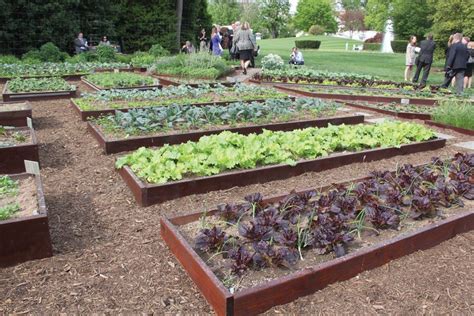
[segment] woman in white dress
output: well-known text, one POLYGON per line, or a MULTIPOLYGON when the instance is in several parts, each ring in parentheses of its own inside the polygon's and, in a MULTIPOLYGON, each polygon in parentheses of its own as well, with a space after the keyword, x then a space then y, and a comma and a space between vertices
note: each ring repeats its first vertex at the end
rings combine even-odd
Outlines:
POLYGON ((412 70, 415 63, 416 41, 417 41, 416 36, 410 36, 409 41, 407 45, 406 52, 406 60, 405 77, 405 81, 410 81, 411 75, 412 70))

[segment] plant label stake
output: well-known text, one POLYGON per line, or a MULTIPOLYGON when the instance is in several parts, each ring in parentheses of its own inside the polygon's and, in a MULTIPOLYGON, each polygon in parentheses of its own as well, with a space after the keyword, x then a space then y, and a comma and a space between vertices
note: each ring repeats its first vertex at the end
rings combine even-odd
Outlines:
POLYGON ((24 160, 25 167, 26 173, 27 173, 35 175, 39 175, 40 173, 39 165, 37 161, 24 160))

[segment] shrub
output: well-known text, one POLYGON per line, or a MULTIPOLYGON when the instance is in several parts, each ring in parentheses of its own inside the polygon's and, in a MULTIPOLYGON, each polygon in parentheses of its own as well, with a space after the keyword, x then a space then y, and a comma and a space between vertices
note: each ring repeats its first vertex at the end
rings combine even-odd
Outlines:
POLYGON ((405 53, 406 51, 407 46, 408 42, 405 40, 395 40, 391 42, 391 46, 393 51, 397 53, 405 53))
POLYGON ((38 49, 33 49, 22 55, 22 60, 27 62, 28 63, 34 63, 41 62, 41 55, 38 49), (35 61, 37 62, 32 62, 35 61))
POLYGON ((99 45, 96 50, 97 57, 99 62, 111 62, 116 61, 116 54, 115 50, 112 46, 106 45, 99 45))
POLYGON ((22 59, 29 63, 46 62, 52 62, 56 63, 65 61, 69 56, 66 52, 61 52, 57 46, 50 42, 49 42, 41 46, 39 50, 35 49, 29 51, 22 56, 22 59))
POLYGON ((296 40, 295 42, 295 46, 300 49, 319 49, 321 42, 322 41, 314 40, 296 40))
POLYGON ((135 55, 125 54, 116 54, 116 61, 121 63, 130 64, 134 56, 135 55))
POLYGON ((382 44, 378 43, 364 43, 363 46, 363 50, 372 51, 380 51, 382 46, 382 44))
POLYGON ((164 48, 159 44, 155 44, 149 49, 148 53, 156 57, 166 56, 170 55, 170 52, 164 48))
POLYGON ((364 43, 382 43, 383 41, 383 33, 379 32, 377 33, 376 33, 374 37, 370 38, 365 40, 364 43))
POLYGON ((313 25, 309 28, 308 32, 309 34, 314 35, 320 35, 324 34, 325 30, 325 28, 319 25, 313 25))
POLYGON ((139 52, 135 52, 135 53, 131 59, 130 63, 135 67, 147 67, 151 65, 155 62, 156 58, 156 57, 152 55, 145 52, 143 52, 137 51, 139 52))
POLYGON ((16 64, 20 63, 20 60, 16 57, 12 55, 0 55, 0 64, 16 64))
POLYGON ((152 73, 176 75, 181 76, 187 76, 197 78, 204 78, 215 79, 229 72, 230 69, 222 58, 208 54, 204 52, 205 53, 187 54, 181 54, 174 56, 168 56, 159 58, 154 64, 150 70, 152 73))
POLYGON ((268 54, 262 58, 261 63, 263 69, 270 70, 280 69, 284 67, 284 62, 282 58, 278 55, 274 54, 268 54))
POLYGON ((59 48, 52 43, 48 42, 40 47, 39 54, 40 52, 40 59, 44 62, 62 62, 68 57, 67 53, 63 52, 61 52, 59 48))

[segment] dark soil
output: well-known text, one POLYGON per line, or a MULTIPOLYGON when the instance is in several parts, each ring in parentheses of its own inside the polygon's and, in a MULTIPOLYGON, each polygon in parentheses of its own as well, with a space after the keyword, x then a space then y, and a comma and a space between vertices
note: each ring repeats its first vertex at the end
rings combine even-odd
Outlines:
MULTIPOLYGON (((0 313, 25 313, 48 314, 64 312, 73 313, 85 313, 98 312, 114 314, 121 313, 212 313, 211 309, 169 250, 159 235, 161 216, 173 216, 212 208, 220 202, 239 201, 243 196, 258 191, 265 195, 284 194, 295 188, 300 189, 363 176, 373 169, 393 169, 399 163, 425 163, 434 155, 453 155, 460 149, 451 145, 456 142, 466 141, 471 138, 450 131, 446 133, 457 137, 444 149, 398 157, 377 162, 356 164, 318 173, 311 173, 285 180, 185 197, 147 208, 138 207, 131 193, 114 169, 114 156, 105 156, 67 100, 32 102, 34 122, 40 144, 40 158, 54 252, 54 257, 25 263, 0 270, 0 313)), ((415 253, 345 282, 340 283, 286 305, 276 307, 268 313, 303 314, 418 314, 470 314, 474 312, 474 273, 474 231, 457 237, 429 250, 415 253)), ((83 85, 78 85, 82 92, 86 89, 83 85)))

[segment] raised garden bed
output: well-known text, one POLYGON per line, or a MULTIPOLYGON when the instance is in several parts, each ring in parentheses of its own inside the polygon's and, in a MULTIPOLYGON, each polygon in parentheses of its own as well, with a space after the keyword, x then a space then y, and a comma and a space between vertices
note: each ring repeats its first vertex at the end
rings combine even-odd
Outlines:
MULTIPOLYGON (((435 209, 424 210, 422 216, 419 207, 406 211, 399 209, 400 213, 378 206, 370 206, 378 210, 370 214, 363 208, 365 215, 364 219, 358 215, 353 223, 351 214, 361 214, 359 192, 363 193, 364 186, 354 185, 359 190, 355 194, 357 203, 352 211, 348 210, 353 205, 349 194, 349 200, 344 194, 329 199, 330 203, 326 211, 323 196, 329 197, 328 191, 333 190, 343 192, 352 183, 363 182, 367 183, 370 177, 339 184, 272 197, 263 200, 256 194, 246 197, 247 204, 224 204, 217 209, 171 218, 161 218, 161 236, 206 299, 218 315, 253 315, 264 312, 274 306, 288 303, 300 297, 311 294, 333 283, 349 279, 364 271, 370 270, 383 265, 393 260, 420 250, 425 250, 457 235, 474 229, 474 211, 471 200, 458 210, 453 206, 446 210, 450 215, 437 217, 439 211, 435 209), (277 254, 282 253, 284 260, 292 260, 291 256, 271 246, 275 252, 265 252, 267 243, 258 242, 258 238, 266 240, 261 229, 267 219, 274 225, 272 231, 286 226, 284 214, 278 213, 279 217, 275 219, 261 213, 272 213, 272 207, 279 212, 283 203, 291 205, 288 209, 284 208, 290 214, 293 204, 297 210, 300 203, 316 212, 315 216, 310 213, 313 232, 314 248, 305 252, 306 262, 295 270, 291 270, 277 267, 287 265, 275 263, 274 258, 282 259, 277 254), (225 231, 224 224, 229 215, 240 214, 241 210, 249 213, 252 209, 258 217, 254 230, 250 230, 248 226, 240 225, 241 215, 238 220, 238 234, 242 236, 259 237, 246 245, 247 249, 253 247, 259 255, 255 260, 251 250, 244 252, 231 247, 230 236, 221 234, 225 231), (317 232, 327 226, 338 228, 334 234, 349 235, 363 234, 363 239, 372 238, 367 244, 362 241, 357 247, 349 248, 350 238, 337 237, 333 239, 317 232), (268 264, 240 279, 238 273, 248 272, 252 265, 264 263, 268 260, 272 260, 270 266, 268 264), (221 229, 214 236, 213 229, 201 230, 201 235, 193 238, 191 233, 200 227, 211 227, 213 223, 221 229), (380 232, 380 236, 366 233, 371 231, 372 227, 357 227, 359 219, 363 224, 367 220, 380 232), (349 204, 347 209, 332 210, 332 206, 337 205, 336 200, 349 204), (230 276, 221 271, 229 268, 237 275, 237 279, 229 283, 230 276), (397 214, 398 219, 384 218, 379 212, 397 214), (266 269, 272 270, 279 269, 285 273, 268 272, 262 275, 266 269), (320 244, 319 239, 329 238, 332 242, 320 244), (225 262, 216 257, 228 252, 225 262), (216 253, 212 255, 214 243, 220 245, 216 253), (412 223, 401 226, 410 217, 412 223), (324 257, 320 259, 310 259, 320 254, 324 257), (331 216, 331 220, 323 221, 324 216, 331 216), (274 257, 266 257, 259 252, 269 255, 274 257), (336 251, 336 258, 330 255, 336 251), (211 238, 202 238, 208 234, 211 238), (240 290, 241 282, 245 284, 240 290), (342 225, 338 221, 347 223, 342 225), (313 255, 310 251, 317 251, 313 255), (231 266, 228 261, 234 262, 231 266), (305 201, 309 197, 310 202, 305 201)), ((283 238, 277 233, 274 240, 279 244, 295 245, 290 237, 283 238)), ((471 188, 464 197, 472 200, 472 182, 467 182, 471 188)), ((414 200, 416 192, 402 195, 414 200)), ((250 237, 240 237, 243 241, 236 240, 237 246, 250 237)), ((231 235, 237 234, 237 228, 230 227, 231 235)), ((441 199, 432 205, 444 205, 441 199)), ((301 254, 301 248, 295 250, 301 254)), ((299 234, 296 240, 300 240, 299 234)))
POLYGON ((157 74, 158 75, 154 75, 154 77, 158 78, 163 85, 169 86, 173 86, 186 85, 192 87, 198 87, 203 84, 207 84, 213 87, 219 84, 225 86, 230 87, 235 85, 235 83, 222 81, 217 81, 205 79, 194 79, 190 81, 185 78, 176 77, 176 76, 157 74))
POLYGON ((11 180, 18 181, 18 195, 22 195, 19 204, 19 211, 7 220, 0 220, 0 267, 6 267, 26 261, 49 257, 53 255, 48 223, 48 217, 41 179, 39 175, 32 175, 24 173, 10 176, 11 180))
MULTIPOLYGON (((32 76, 21 76, 22 79, 42 78, 47 78, 60 77, 64 79, 64 80, 73 81, 78 81, 80 80, 82 76, 86 75, 88 73, 81 73, 77 74, 73 74, 57 75, 52 75, 32 76)), ((12 79, 11 77, 0 77, 0 84, 4 84, 8 81, 12 79)))
MULTIPOLYGON (((86 121, 90 118, 97 118, 104 115, 111 114, 115 113, 115 111, 119 111, 126 112, 132 109, 139 109, 142 107, 126 108, 100 109, 98 110, 85 110, 81 109, 79 105, 75 101, 74 99, 70 99, 70 104, 74 111, 80 115, 82 121, 86 121)), ((223 101, 211 102, 195 103, 187 104, 194 106, 205 106, 210 105, 225 106, 238 101, 236 99, 231 101, 223 101)), ((246 100, 241 102, 251 103, 252 102, 265 102, 267 99, 254 99, 252 100, 246 100)), ((146 108, 151 106, 145 106, 141 108, 146 108)), ((295 100, 292 96, 290 99, 295 100)), ((156 106, 160 106, 158 102, 156 106)))
POLYGON ((431 119, 431 115, 426 113, 419 113, 415 112, 403 111, 405 105, 393 105, 394 108, 398 106, 400 109, 399 111, 384 109, 389 105, 385 103, 381 107, 376 103, 371 103, 363 104, 352 102, 345 102, 346 105, 360 109, 365 110, 373 111, 378 113, 385 114, 402 118, 409 119, 414 119, 427 120, 431 119))
MULTIPOLYGON (((138 90, 142 90, 161 89, 163 86, 157 82, 157 80, 152 78, 128 72, 125 76, 131 76, 130 80, 137 80, 137 78, 143 78, 144 80, 153 81, 154 84, 148 83, 141 85, 136 85, 131 83, 124 83, 124 80, 128 80, 125 78, 122 79, 113 77, 119 76, 123 76, 123 73, 107 72, 102 72, 100 76, 109 76, 109 78, 103 78, 106 80, 117 80, 117 85, 113 85, 109 84, 106 86, 102 86, 99 82, 103 80, 94 81, 87 76, 81 77, 81 81, 93 89, 97 91, 104 90, 118 90, 116 89, 128 90, 133 89, 138 90)), ((93 78, 94 75, 89 75, 93 78)))
POLYGON ((331 93, 326 93, 310 92, 299 89, 292 88, 281 85, 274 85, 274 87, 284 91, 295 93, 306 96, 313 97, 338 100, 345 101, 360 101, 396 103, 408 104, 427 105, 435 105, 439 100, 433 99, 410 98, 398 97, 379 96, 365 95, 355 95, 331 93))
MULTIPOLYGON (((129 187, 140 205, 146 206, 189 195, 205 193, 216 190, 222 190, 233 187, 284 179, 302 174, 306 172, 315 172, 338 167, 353 163, 379 160, 399 155, 403 155, 442 148, 446 144, 446 139, 433 139, 426 136, 421 139, 432 139, 426 141, 406 143, 398 147, 391 147, 361 150, 353 152, 329 151, 328 156, 311 159, 297 159, 292 165, 285 163, 268 163, 253 168, 239 169, 235 166, 223 171, 214 171, 208 176, 192 176, 176 181, 168 180, 164 181, 160 180, 162 184, 153 184, 140 179, 132 170, 129 164, 134 161, 148 164, 147 156, 151 155, 157 159, 162 159, 155 153, 150 153, 144 147, 133 153, 120 158, 117 162, 118 171, 129 187)), ((176 149, 167 147, 168 155, 176 151, 181 152, 183 146, 194 146, 197 155, 200 147, 207 148, 208 144, 218 140, 222 142, 232 138, 243 138, 232 142, 244 142, 245 136, 236 136, 229 134, 209 135, 217 140, 206 139, 201 147, 197 144, 175 145, 180 147, 176 149)), ((337 126, 327 130, 318 130, 317 133, 333 133, 347 135, 349 127, 337 126)), ((177 171, 168 167, 165 174, 145 173, 147 178, 152 177, 168 178, 177 171)), ((373 128, 389 128, 399 130, 405 128, 396 122, 387 122, 382 126, 373 128)), ((301 137, 310 137, 307 129, 299 131, 281 132, 294 134, 296 138, 301 137)), ((263 140, 273 137, 273 145, 278 140, 272 132, 268 132, 260 136, 263 140)), ((354 131, 368 128, 358 125, 351 125, 350 129, 354 131)), ((255 136, 253 136, 251 143, 255 143, 255 136)), ((285 155, 280 149, 278 155, 285 155)), ((414 125, 410 128, 418 128, 418 125, 414 125)), ((283 134, 279 137, 291 137, 283 134)), ((238 150, 234 155, 241 155, 238 150)), ((226 151, 222 147, 220 151, 226 151)), ((245 151, 243 146, 240 150, 245 151)), ((214 155, 220 154, 216 151, 214 155)), ((163 160, 162 164, 167 163, 163 160)))
POLYGON ((452 130, 462 134, 465 134, 470 136, 474 136, 474 130, 467 129, 453 126, 429 120, 426 120, 425 123, 426 124, 433 126, 440 127, 440 128, 452 130))
POLYGON ((0 128, 0 174, 10 174, 25 172, 24 160, 39 161, 38 144, 35 132, 34 130, 27 127, 17 127, 19 128, 6 129, 0 128))
POLYGON ((346 124, 358 124, 364 122, 364 116, 359 115, 340 117, 328 118, 322 118, 311 120, 297 121, 277 123, 254 125, 231 128, 226 128, 203 131, 194 131, 155 136, 137 136, 128 137, 116 140, 108 138, 95 123, 88 122, 88 129, 99 143, 106 154, 110 154, 134 150, 143 147, 158 147, 167 144, 177 144, 189 141, 198 141, 202 136, 218 134, 224 131, 229 131, 241 134, 247 135, 251 133, 261 133, 264 129, 276 131, 287 131, 310 127, 327 127, 329 123, 333 125, 346 124))
POLYGON ((18 127, 27 126, 27 117, 32 118, 32 108, 30 102, 13 102, 9 103, 0 103, 0 126, 13 126, 18 127))
POLYGON ((58 79, 58 77, 49 79, 52 81, 55 80, 60 80, 62 85, 70 89, 60 88, 48 91, 49 90, 42 90, 39 86, 37 87, 35 82, 45 82, 49 78, 12 79, 13 81, 9 81, 4 85, 3 92, 3 101, 7 102, 14 101, 25 101, 46 100, 53 99, 72 98, 77 96, 77 87, 75 86, 67 85, 63 79, 58 79), (25 86, 24 91, 23 89, 13 92, 10 87, 11 83, 17 80, 23 81, 27 82, 30 81, 29 86, 25 86))

